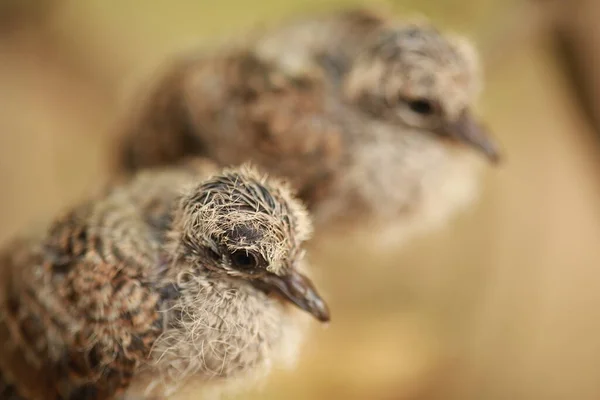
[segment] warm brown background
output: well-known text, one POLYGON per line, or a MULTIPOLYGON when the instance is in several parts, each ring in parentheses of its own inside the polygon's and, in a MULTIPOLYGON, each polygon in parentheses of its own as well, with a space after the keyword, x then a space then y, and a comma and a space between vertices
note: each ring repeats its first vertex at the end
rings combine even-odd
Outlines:
MULTIPOLYGON (((488 171, 481 203, 440 232, 413 241, 393 254, 372 256, 356 250, 337 255, 323 250, 317 254, 322 286, 327 288, 334 314, 333 323, 326 329, 317 328, 297 371, 276 373, 263 390, 242 398, 271 399, 399 399, 430 400, 561 399, 594 400, 600 397, 600 142, 584 116, 599 116, 600 73, 600 28, 594 26, 600 18, 600 1, 570 1, 558 20, 543 17, 556 1, 537 1, 539 7, 524 1, 466 0, 414 0, 394 3, 399 14, 419 10, 445 27, 467 33, 480 44, 487 64, 487 86, 480 110, 503 143, 508 157, 502 168, 488 171), (556 57, 550 34, 552 21, 559 21, 576 44, 581 68, 575 76, 589 96, 576 97, 568 75, 563 74, 564 58, 556 57), (593 99, 587 106, 575 99, 593 99)), ((339 7, 351 1, 299 0, 228 0, 212 1, 0 0, 0 242, 36 221, 42 221, 94 188, 105 176, 119 111, 131 100, 130 89, 172 51, 213 41, 298 12, 339 7)))

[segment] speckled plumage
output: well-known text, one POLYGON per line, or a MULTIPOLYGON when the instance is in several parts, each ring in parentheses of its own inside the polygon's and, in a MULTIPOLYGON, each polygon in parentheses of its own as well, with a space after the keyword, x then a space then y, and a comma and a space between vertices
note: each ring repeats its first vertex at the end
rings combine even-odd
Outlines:
POLYGON ((360 9, 288 22, 235 46, 212 53, 182 57, 166 69, 126 126, 118 166, 120 173, 149 166, 176 163, 193 156, 205 157, 221 165, 235 165, 250 160, 273 174, 288 178, 313 214, 318 229, 355 226, 375 228, 379 234, 376 241, 386 238, 394 242, 410 233, 438 225, 456 211, 471 203, 477 192, 479 161, 473 147, 495 162, 498 156, 496 146, 470 113, 481 87, 476 51, 465 39, 441 33, 427 22, 403 23, 376 12, 360 9))
POLYGON ((163 398, 190 381, 226 380, 267 372, 272 363, 292 361, 302 338, 304 320, 288 301, 314 314, 319 320, 328 320, 327 308, 302 272, 302 244, 311 232, 306 212, 282 183, 264 178, 251 169, 230 170, 213 175, 214 165, 198 162, 192 168, 142 172, 127 183, 110 187, 56 219, 46 232, 17 239, 7 244, 0 254, 0 397, 30 400, 141 398, 163 398))

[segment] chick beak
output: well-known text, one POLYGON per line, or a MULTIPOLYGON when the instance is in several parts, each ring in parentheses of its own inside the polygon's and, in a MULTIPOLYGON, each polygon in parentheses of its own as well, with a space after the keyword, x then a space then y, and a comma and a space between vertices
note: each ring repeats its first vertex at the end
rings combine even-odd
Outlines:
POLYGON ((500 160, 500 153, 497 145, 486 128, 472 117, 468 110, 464 110, 456 120, 447 122, 442 130, 444 135, 451 137, 468 145, 483 153, 492 164, 497 164, 500 160))
POLYGON ((328 306, 318 293, 310 279, 294 270, 289 270, 286 275, 280 276, 271 273, 262 278, 262 283, 268 287, 274 289, 286 299, 294 304, 301 309, 308 312, 321 322, 329 322, 330 316, 328 306))

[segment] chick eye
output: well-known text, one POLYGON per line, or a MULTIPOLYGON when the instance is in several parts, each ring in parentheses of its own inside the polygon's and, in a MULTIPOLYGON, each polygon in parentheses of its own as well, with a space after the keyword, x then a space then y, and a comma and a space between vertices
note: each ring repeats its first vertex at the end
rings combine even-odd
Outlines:
POLYGON ((411 110, 416 113, 423 115, 431 115, 435 110, 433 105, 430 101, 423 99, 416 99, 418 100, 414 100, 408 101, 408 105, 411 110))
POLYGON ((233 266, 239 269, 255 269, 258 265, 258 261, 256 257, 251 253, 244 250, 239 250, 232 253, 230 257, 232 262, 233 266))

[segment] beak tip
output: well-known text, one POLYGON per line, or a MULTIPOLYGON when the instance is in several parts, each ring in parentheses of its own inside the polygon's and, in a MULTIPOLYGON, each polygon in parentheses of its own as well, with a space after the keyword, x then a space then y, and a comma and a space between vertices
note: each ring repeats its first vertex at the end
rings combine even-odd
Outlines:
POLYGON ((316 315, 317 320, 322 323, 329 323, 331 319, 330 316, 329 310, 326 310, 316 315))
POLYGON ((307 310, 312 315, 321 323, 328 323, 330 320, 330 313, 329 308, 325 302, 321 298, 316 299, 309 303, 307 310))
POLYGON ((488 153, 487 156, 487 157, 489 161, 493 166, 497 166, 502 164, 504 160, 504 159, 501 154, 497 151, 493 151, 495 152, 488 153))
POLYGON ((488 159, 490 163, 494 166, 498 166, 504 163, 506 158, 504 153, 496 143, 495 143, 491 146, 490 146, 484 150, 484 152, 488 159))

